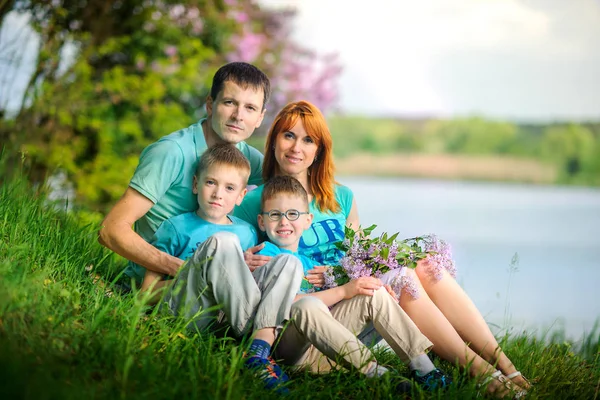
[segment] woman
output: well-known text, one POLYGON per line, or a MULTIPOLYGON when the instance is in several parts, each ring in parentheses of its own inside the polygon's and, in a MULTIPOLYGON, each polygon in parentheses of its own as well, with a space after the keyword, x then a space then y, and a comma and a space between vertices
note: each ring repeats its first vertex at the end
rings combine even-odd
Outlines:
MULTIPOLYGON (((288 104, 275 118, 266 140, 263 178, 265 182, 275 175, 289 175, 299 180, 308 192, 311 212, 314 216, 312 227, 303 234, 298 251, 324 265, 335 265, 343 254, 334 244, 344 238, 344 226, 359 228, 359 219, 356 202, 350 189, 335 183, 331 136, 322 113, 313 105, 305 101, 288 104)), ((403 290, 399 301, 401 306, 420 329, 434 344, 433 350, 442 358, 451 362, 457 362, 474 377, 483 377, 488 391, 501 397, 511 392, 524 393, 523 389, 528 389, 531 385, 517 370, 501 349, 483 318, 470 299, 454 279, 445 271, 429 271, 426 262, 421 262, 415 270, 404 268, 415 284, 419 296, 413 296, 403 290)), ((260 188, 248 193, 241 206, 235 210, 235 215, 255 225, 260 211, 260 188)), ((268 259, 248 253, 245 259, 252 268, 264 264, 268 259)), ((311 283, 322 283, 321 269, 308 276, 311 283)))

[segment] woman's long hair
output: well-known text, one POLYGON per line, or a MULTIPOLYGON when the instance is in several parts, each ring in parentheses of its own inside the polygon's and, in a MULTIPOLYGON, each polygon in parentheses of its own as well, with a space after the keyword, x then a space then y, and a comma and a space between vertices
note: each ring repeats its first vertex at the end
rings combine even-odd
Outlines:
POLYGON ((335 167, 333 161, 332 148, 333 144, 330 132, 324 117, 317 107, 306 101, 299 101, 287 104, 276 116, 268 134, 265 145, 263 169, 263 182, 267 181, 274 176, 280 174, 280 169, 274 155, 274 147, 278 135, 291 130, 300 119, 305 130, 317 145, 316 159, 308 169, 310 190, 314 196, 318 209, 322 212, 340 212, 340 206, 335 198, 335 186, 336 182, 334 178, 335 167))

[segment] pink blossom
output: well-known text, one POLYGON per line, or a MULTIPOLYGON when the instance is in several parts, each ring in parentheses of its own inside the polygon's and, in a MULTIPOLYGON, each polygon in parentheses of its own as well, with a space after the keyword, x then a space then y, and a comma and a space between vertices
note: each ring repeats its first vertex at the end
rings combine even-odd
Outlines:
POLYGON ((165 47, 164 52, 166 56, 172 57, 176 55, 177 53, 177 49, 176 47, 172 45, 169 45, 165 47))

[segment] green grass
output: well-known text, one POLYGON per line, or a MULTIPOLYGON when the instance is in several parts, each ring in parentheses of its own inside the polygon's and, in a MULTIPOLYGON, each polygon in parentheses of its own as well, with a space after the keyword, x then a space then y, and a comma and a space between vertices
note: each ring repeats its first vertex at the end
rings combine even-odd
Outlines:
MULTIPOLYGON (((279 397, 263 388, 240 364, 243 346, 231 339, 219 339, 209 334, 201 336, 184 331, 186 321, 173 319, 156 309, 149 311, 142 301, 132 296, 106 295, 104 288, 93 281, 96 274, 109 283, 123 266, 123 262, 96 243, 96 226, 83 224, 75 212, 67 214, 45 203, 43 193, 34 191, 20 178, 1 183, 0 189, 0 398, 5 399, 117 399, 201 398, 206 399, 262 399, 279 397)), ((597 331, 579 343, 567 343, 559 332, 545 338, 519 336, 501 338, 502 344, 509 356, 527 377, 536 378, 537 383, 529 398, 574 399, 598 399, 600 378, 599 339, 597 331)), ((366 381, 355 371, 316 376, 301 373, 292 375, 291 398, 313 399, 328 398, 367 399, 376 398, 397 398, 387 380, 366 381)), ((477 393, 473 382, 460 387, 453 387, 446 393, 414 393, 413 398, 437 398, 474 399, 477 393)), ((406 369, 389 353, 380 350, 377 354, 380 361, 405 373, 406 369)), ((444 368, 458 377, 458 369, 441 362, 444 368)))

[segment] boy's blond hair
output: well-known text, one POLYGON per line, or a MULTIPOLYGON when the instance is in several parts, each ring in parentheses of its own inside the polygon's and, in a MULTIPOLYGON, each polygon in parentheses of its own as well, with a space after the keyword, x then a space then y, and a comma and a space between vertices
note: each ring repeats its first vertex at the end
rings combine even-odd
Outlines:
POLYGON ((244 175, 246 184, 251 173, 251 167, 249 162, 242 152, 233 145, 229 144, 217 144, 207 149, 200 158, 196 171, 196 177, 199 178, 202 171, 205 171, 214 166, 229 166, 235 168, 244 175))
POLYGON ((308 209, 308 194, 300 182, 295 178, 288 176, 275 176, 265 183, 261 197, 261 209, 263 208, 266 201, 271 199, 280 194, 286 194, 298 197, 306 206, 308 209))

